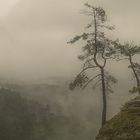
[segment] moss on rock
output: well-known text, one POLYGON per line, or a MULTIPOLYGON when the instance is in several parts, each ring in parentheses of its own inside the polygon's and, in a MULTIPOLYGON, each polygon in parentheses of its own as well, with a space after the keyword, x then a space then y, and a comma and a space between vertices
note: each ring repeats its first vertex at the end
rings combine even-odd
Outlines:
POLYGON ((121 112, 119 113, 110 120, 100 129, 99 134, 97 137, 97 140, 113 140, 120 139, 124 140, 131 139, 140 139, 140 97, 138 97, 125 104, 121 110, 121 112))

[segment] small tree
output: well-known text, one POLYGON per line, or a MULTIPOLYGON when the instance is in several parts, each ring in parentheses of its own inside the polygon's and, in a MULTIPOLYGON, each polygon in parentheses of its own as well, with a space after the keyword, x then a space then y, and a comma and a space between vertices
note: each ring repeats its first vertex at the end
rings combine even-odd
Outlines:
POLYGON ((75 36, 69 43, 73 44, 81 39, 83 40, 85 44, 83 47, 83 54, 78 57, 79 59, 83 61, 83 67, 81 72, 77 75, 75 79, 70 85, 70 89, 74 90, 73 89, 78 86, 84 89, 92 82, 94 82, 94 87, 95 87, 99 84, 101 84, 103 101, 102 120, 102 126, 104 125, 106 121, 107 109, 107 93, 111 92, 112 93, 113 92, 111 88, 111 83, 117 83, 116 79, 107 72, 106 73, 105 68, 107 64, 108 59, 111 59, 111 57, 115 52, 113 47, 116 43, 116 41, 113 41, 106 37, 104 32, 106 28, 108 30, 112 30, 115 28, 106 24, 107 18, 107 17, 106 13, 103 8, 99 7, 95 7, 86 3, 85 6, 86 6, 88 10, 83 13, 91 17, 92 19, 90 24, 88 24, 87 28, 87 32, 82 34, 82 35, 75 36))
POLYGON ((140 64, 136 63, 133 61, 133 57, 138 54, 140 54, 140 46, 139 48, 136 44, 135 46, 134 43, 126 43, 123 45, 119 45, 121 44, 116 45, 117 47, 118 53, 119 53, 121 54, 117 56, 119 56, 118 59, 119 60, 123 60, 127 59, 128 60, 130 65, 129 64, 128 68, 132 69, 132 72, 136 82, 136 86, 134 86, 132 90, 129 91, 132 93, 136 93, 137 91, 140 95, 140 64))

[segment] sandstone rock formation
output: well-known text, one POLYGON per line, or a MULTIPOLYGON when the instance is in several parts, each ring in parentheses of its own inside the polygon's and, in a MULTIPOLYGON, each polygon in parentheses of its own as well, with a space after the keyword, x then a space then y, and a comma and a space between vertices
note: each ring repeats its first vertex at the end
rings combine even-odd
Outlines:
POLYGON ((97 137, 96 140, 140 140, 140 96, 139 96, 134 99, 128 102, 122 107, 120 112, 110 120, 101 128, 97 137))

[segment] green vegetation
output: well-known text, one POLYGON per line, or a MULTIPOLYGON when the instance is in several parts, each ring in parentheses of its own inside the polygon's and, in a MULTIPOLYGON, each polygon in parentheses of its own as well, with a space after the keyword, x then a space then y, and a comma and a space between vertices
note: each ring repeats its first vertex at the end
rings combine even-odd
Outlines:
POLYGON ((24 95, 9 88, 5 89, 4 88, 0 89, 0 139, 3 140, 57 140, 72 140, 70 139, 75 140, 79 139, 84 140, 88 137, 92 137, 96 134, 94 133, 95 129, 93 125, 89 125, 88 121, 86 126, 85 122, 75 116, 69 116, 63 113, 62 114, 61 107, 56 103, 51 109, 51 105, 49 103, 46 105, 41 104, 36 101, 35 101, 22 96, 26 96, 24 95), (56 107, 57 107, 57 111, 52 109, 56 107))
POLYGON ((109 73, 106 69, 107 64, 108 66, 108 60, 111 60, 115 53, 114 47, 118 41, 117 40, 113 40, 109 37, 107 36, 105 31, 110 31, 114 29, 114 26, 108 25, 107 21, 108 21, 106 12, 105 11, 102 7, 95 7, 87 3, 84 5, 86 6, 86 10, 83 14, 90 16, 91 21, 90 22, 87 26, 87 30, 82 35, 78 35, 73 38, 69 43, 71 43, 72 44, 82 40, 85 44, 82 48, 83 54, 78 57, 81 61, 82 59, 83 64, 81 72, 77 75, 73 82, 70 83, 70 89, 72 90, 76 88, 76 87, 80 87, 84 90, 91 82, 93 85, 93 87, 97 87, 99 84, 100 86, 102 97, 102 116, 101 118, 102 126, 106 123, 107 109, 107 94, 113 92, 111 85, 116 83, 117 82, 116 78, 109 74, 109 73))
POLYGON ((113 118, 106 123, 103 127, 104 128, 101 128, 98 136, 97 139, 106 138, 119 138, 123 139, 132 138, 140 138, 140 108, 137 110, 138 106, 140 107, 140 101, 136 100, 137 98, 129 102, 123 107, 121 112, 113 118))
POLYGON ((49 136, 49 129, 47 126, 46 109, 44 108, 39 104, 33 101, 29 101, 21 97, 20 94, 17 93, 13 91, 6 89, 1 89, 0 92, 0 139, 5 140, 11 140, 9 139, 18 140, 32 140, 47 139, 49 136))
POLYGON ((119 138, 140 138, 140 130, 139 132, 140 124, 140 117, 137 115, 126 112, 121 112, 112 119, 106 123, 106 124, 100 131, 99 137, 104 137, 104 136, 116 138, 118 137, 119 138))
POLYGON ((132 71, 133 76, 136 82, 136 85, 132 88, 134 89, 130 90, 130 93, 139 93, 140 95, 140 64, 134 61, 135 56, 140 54, 140 46, 136 45, 133 43, 127 43, 123 45, 120 44, 116 45, 116 51, 118 54, 118 55, 117 59, 120 60, 127 60, 129 63, 128 69, 129 67, 132 71))

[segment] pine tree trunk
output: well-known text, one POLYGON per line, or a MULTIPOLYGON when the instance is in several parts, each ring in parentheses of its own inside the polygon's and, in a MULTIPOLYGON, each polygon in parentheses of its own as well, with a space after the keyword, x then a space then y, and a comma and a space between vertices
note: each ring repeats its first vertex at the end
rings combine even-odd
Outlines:
POLYGON ((104 68, 101 68, 101 74, 102 86, 102 90, 103 104, 102 117, 102 127, 106 122, 107 108, 107 101, 106 96, 105 83, 104 70, 104 68))
POLYGON ((139 95, 140 93, 140 82, 137 74, 135 70, 134 65, 132 61, 132 56, 129 56, 129 59, 131 67, 135 77, 137 83, 138 91, 139 95))

